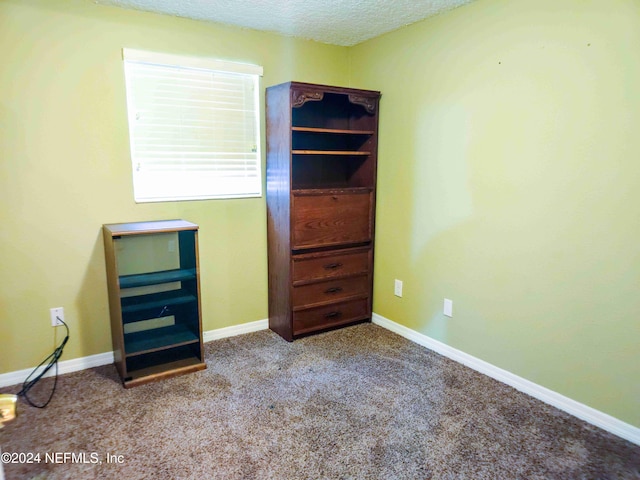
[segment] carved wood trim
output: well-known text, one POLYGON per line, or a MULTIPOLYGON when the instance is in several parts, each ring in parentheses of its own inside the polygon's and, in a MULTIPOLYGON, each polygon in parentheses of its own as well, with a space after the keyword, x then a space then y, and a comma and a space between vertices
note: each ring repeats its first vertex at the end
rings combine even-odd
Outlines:
POLYGON ((376 102, 374 98, 352 94, 347 97, 351 103, 363 106, 369 114, 375 114, 376 108, 376 102))
POLYGON ((292 107, 300 107, 308 101, 322 101, 324 94, 323 92, 308 92, 296 90, 292 90, 292 107))

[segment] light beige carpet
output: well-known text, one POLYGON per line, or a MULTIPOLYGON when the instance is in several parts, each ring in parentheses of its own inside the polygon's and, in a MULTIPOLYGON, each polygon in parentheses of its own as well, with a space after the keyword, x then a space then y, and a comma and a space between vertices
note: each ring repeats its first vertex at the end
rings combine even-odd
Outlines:
POLYGON ((20 404, 20 416, 0 432, 0 444, 4 452, 40 454, 40 463, 5 465, 7 480, 40 478, 59 479, 463 479, 640 479, 640 448, 410 342, 376 325, 363 324, 287 343, 269 330, 206 343, 208 370, 127 390, 122 388, 112 365, 61 376, 53 402, 44 411, 20 404), (66 459, 58 452, 76 455, 66 459))

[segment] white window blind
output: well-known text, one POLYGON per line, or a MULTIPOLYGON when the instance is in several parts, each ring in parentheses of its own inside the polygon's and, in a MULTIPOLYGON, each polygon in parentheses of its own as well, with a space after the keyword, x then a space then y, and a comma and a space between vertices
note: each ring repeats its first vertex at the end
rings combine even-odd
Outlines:
POLYGON ((135 201, 140 202, 218 198, 255 197, 262 195, 259 108, 259 76, 263 74, 260 66, 123 49, 129 125, 135 201))

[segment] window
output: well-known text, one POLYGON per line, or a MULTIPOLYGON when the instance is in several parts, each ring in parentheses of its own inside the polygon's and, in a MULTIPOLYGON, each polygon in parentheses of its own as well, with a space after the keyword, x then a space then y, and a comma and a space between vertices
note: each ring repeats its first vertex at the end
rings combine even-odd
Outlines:
POLYGON ((219 198, 258 197, 262 195, 259 108, 259 78, 262 74, 262 67, 200 58, 170 55, 127 49, 123 50, 135 202, 146 202, 219 198))

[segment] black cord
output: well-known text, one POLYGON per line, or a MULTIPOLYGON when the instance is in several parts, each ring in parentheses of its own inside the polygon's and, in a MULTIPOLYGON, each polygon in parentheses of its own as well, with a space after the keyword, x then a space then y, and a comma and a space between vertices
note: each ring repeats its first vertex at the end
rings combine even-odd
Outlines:
POLYGON ((34 369, 24 381, 22 389, 18 392, 17 396, 23 396, 30 405, 37 408, 45 408, 51 400, 55 392, 58 378, 58 360, 61 356, 64 348, 69 338, 69 329, 66 323, 58 317, 56 317, 58 321, 62 323, 66 329, 66 336, 59 346, 34 369), (55 364, 55 376, 53 385, 50 396, 44 404, 39 405, 35 403, 29 398, 28 393, 35 385, 55 364), (35 378, 31 378, 45 363, 47 364, 43 371, 40 372, 35 378))

